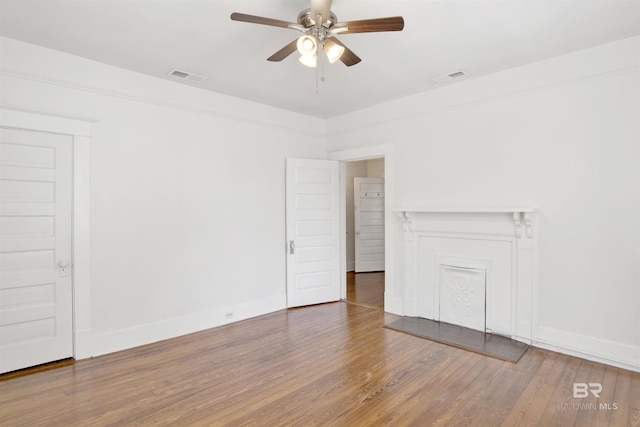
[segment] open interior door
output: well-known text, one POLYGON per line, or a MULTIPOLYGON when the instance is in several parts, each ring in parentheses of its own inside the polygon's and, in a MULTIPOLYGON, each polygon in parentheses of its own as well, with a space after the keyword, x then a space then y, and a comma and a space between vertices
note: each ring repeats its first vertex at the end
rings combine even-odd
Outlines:
POLYGON ((340 268, 339 165, 337 161, 299 159, 286 159, 286 217, 287 261, 287 307, 294 307, 340 300, 340 268))
POLYGON ((0 128, 0 374, 73 356, 71 247, 72 201, 72 136, 40 132, 0 128))

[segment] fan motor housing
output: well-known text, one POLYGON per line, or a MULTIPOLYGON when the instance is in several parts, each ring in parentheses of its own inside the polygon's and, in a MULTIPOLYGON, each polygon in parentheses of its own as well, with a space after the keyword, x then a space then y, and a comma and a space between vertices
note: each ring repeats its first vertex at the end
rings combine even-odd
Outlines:
MULTIPOLYGON (((316 21, 311 15, 311 8, 303 10, 298 16, 297 22, 306 28, 310 28, 316 26, 316 21)), ((338 22, 337 16, 332 12, 330 12, 329 17, 322 25, 324 28, 328 29, 332 28, 335 23, 338 22)))

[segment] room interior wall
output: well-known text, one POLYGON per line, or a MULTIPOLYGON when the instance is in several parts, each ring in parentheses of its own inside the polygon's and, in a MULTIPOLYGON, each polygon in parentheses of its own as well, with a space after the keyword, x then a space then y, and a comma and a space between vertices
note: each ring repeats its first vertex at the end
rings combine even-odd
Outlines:
MULTIPOLYGON (((533 207, 537 209, 539 239, 536 344, 542 346, 639 370, 640 361, 640 167, 640 37, 635 37, 447 86, 328 120, 328 149, 334 151, 390 142, 394 145, 394 206, 471 207, 533 207)), ((399 272, 394 279, 396 297, 402 293, 402 278, 399 272)), ((399 222, 393 225, 401 232, 399 222)))
POLYGON ((384 160, 382 157, 377 159, 371 159, 367 160, 367 177, 374 178, 385 178, 384 165, 384 160))
POLYGON ((91 285, 91 355, 107 353, 285 308, 285 203, 284 174, 286 157, 326 158, 323 121, 124 70, 14 40, 1 39, 2 71, 0 75, 1 105, 91 121, 90 187, 91 285))
MULTIPOLYGON (((537 345, 640 369, 640 156, 640 102, 640 38, 636 37, 462 82, 325 121, 127 71, 9 39, 1 38, 0 103, 6 106, 92 121, 91 152, 91 315, 94 354, 101 354, 225 323, 226 312, 236 314, 232 321, 285 307, 284 204, 284 159, 288 157, 326 158, 328 152, 391 142, 394 147, 394 206, 418 203, 439 206, 532 206, 538 209, 539 243, 537 345)), ((401 297, 402 285, 399 269, 391 292, 401 297)), ((398 221, 391 226, 402 230, 398 221)))

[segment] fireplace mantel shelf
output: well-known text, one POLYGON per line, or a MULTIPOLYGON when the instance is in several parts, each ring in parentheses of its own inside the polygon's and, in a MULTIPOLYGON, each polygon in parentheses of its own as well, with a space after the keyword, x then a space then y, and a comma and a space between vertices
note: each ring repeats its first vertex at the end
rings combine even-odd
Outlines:
POLYGON ((528 213, 535 212, 535 208, 527 207, 528 208, 518 207, 452 207, 404 207, 400 208, 395 208, 393 212, 403 212, 426 213, 528 213))
POLYGON ((416 214, 431 214, 435 213, 458 214, 510 214, 514 223, 516 237, 521 238, 525 236, 528 238, 533 238, 533 217, 535 212, 535 208, 529 207, 525 208, 519 207, 496 207, 492 208, 488 207, 408 207, 404 208, 398 208, 394 209, 403 223, 403 227, 405 231, 413 231, 413 221, 416 214))

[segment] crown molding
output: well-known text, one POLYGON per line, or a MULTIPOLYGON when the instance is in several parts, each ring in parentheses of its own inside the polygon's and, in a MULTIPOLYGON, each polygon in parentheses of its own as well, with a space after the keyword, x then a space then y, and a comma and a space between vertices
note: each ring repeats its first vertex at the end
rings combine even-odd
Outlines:
MULTIPOLYGON (((341 129, 333 131, 327 130, 326 138, 332 138, 342 136, 374 125, 387 124, 415 117, 424 116, 436 112, 469 106, 486 104, 527 95, 545 92, 599 80, 608 79, 640 72, 640 64, 622 68, 580 77, 566 79, 559 81, 521 89, 511 90, 496 95, 480 97, 475 99, 450 103, 442 103, 418 110, 402 112, 400 108, 393 108, 383 104, 371 108, 380 111, 386 108, 392 112, 383 119, 367 121, 359 120, 350 121, 358 124, 354 126, 346 126, 341 129)), ((387 104, 400 102, 418 96, 428 96, 433 91, 427 91, 394 101, 387 104)), ((470 84, 477 83, 479 79, 468 80, 462 83, 470 84)), ((366 110, 360 110, 344 116, 361 113, 366 110)), ((452 86, 448 86, 434 90, 447 90, 452 86)))
MULTIPOLYGON (((267 121, 245 117, 245 116, 217 111, 212 109, 197 107, 134 94, 91 85, 83 84, 66 80, 55 78, 4 68, 0 68, 0 75, 46 84, 78 90, 85 92, 97 94, 167 108, 179 110, 237 122, 290 132, 311 137, 324 138, 325 134, 321 131, 316 132, 303 130, 295 127, 282 125, 267 121)), ((287 113, 296 114, 291 112, 287 113)))

